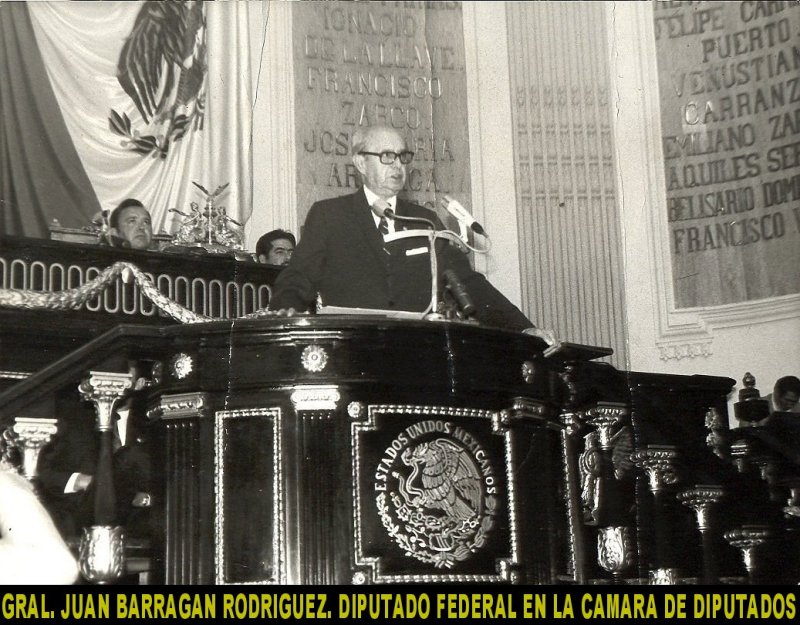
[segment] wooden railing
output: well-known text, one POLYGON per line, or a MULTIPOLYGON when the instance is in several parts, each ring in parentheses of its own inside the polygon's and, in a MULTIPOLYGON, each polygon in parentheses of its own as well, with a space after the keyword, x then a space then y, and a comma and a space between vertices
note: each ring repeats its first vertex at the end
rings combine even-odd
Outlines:
MULTIPOLYGON (((100 246, 0 236, 0 288, 53 292, 78 288, 99 275, 102 270, 121 259, 139 266, 153 282, 162 294, 196 313, 218 319, 231 319, 249 314, 268 305, 277 269, 257 264, 243 254, 244 260, 207 254, 201 255, 188 250, 183 254, 114 249, 100 246)), ((164 317, 142 294, 138 286, 118 280, 101 294, 80 308, 85 311, 132 317, 164 317)))

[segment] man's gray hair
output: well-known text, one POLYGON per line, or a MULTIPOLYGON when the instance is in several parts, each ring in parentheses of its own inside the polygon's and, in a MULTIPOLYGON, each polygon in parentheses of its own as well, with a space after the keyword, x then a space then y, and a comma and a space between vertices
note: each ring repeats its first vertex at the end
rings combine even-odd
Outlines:
POLYGON ((352 136, 351 141, 352 155, 355 155, 364 150, 373 134, 382 131, 386 131, 396 133, 402 138, 403 136, 399 130, 387 124, 377 124, 371 126, 359 127, 352 136))
POLYGON ((366 146, 372 127, 369 126, 365 127, 359 127, 352 136, 351 140, 352 150, 352 154, 355 155, 362 151, 366 146))

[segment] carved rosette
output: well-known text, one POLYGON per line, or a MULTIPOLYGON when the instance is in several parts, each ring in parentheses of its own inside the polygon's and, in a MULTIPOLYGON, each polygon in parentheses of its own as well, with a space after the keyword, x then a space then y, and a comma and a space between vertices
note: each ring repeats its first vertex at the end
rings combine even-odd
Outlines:
POLYGON ((599 565, 605 570, 617 576, 633 564, 634 551, 631 528, 623 526, 611 526, 598 529, 598 539, 597 552, 599 565))
POLYGON ((721 500, 724 495, 724 491, 722 487, 718 486, 697 486, 677 494, 677 499, 683 504, 693 509, 696 515, 697 524, 700 531, 703 532, 710 528, 710 520, 709 518, 711 506, 721 500))
POLYGON ((132 375, 128 373, 95 372, 91 371, 88 377, 79 384, 79 391, 83 400, 94 402, 96 414, 96 428, 100 431, 109 431, 112 426, 112 417, 114 405, 119 401, 132 386, 132 375))
POLYGON ((312 373, 317 373, 321 371, 326 367, 328 360, 328 356, 327 352, 322 346, 316 345, 307 345, 301 354, 301 364, 303 368, 312 373))
POLYGON ((754 567, 753 556, 755 548, 764 543, 772 535, 769 527, 760 525, 754 526, 743 526, 740 528, 726 532, 724 536, 728 543, 742 551, 743 560, 748 573, 752 576, 754 567))
POLYGON ((365 414, 365 405, 361 402, 353 401, 348 404, 347 409, 348 415, 351 419, 355 420, 359 420, 363 418, 365 414))
POLYGON ((649 446, 645 449, 634 452, 632 456, 635 465, 647 472, 649 487, 652 493, 656 494, 662 491, 665 485, 678 483, 678 476, 676 472, 675 461, 677 457, 677 450, 670 446, 649 446))
POLYGON ((48 443, 57 430, 57 419, 48 419, 16 417, 12 429, 15 435, 15 446, 21 450, 22 456, 22 473, 26 479, 31 480, 37 477, 37 468, 39 455, 42 447, 48 443))
POLYGON ((192 357, 188 354, 181 352, 172 357, 170 361, 170 371, 173 377, 179 380, 182 380, 188 377, 194 371, 194 363, 192 357))
POLYGON ((79 567, 83 576, 92 583, 103 584, 112 582, 120 578, 125 568, 124 547, 124 535, 122 526, 94 526, 84 528, 79 549, 79 567))

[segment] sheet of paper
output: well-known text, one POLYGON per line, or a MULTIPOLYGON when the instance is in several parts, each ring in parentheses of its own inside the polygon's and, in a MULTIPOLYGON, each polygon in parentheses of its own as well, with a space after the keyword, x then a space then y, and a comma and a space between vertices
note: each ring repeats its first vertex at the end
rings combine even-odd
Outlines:
POLYGON ((328 315, 363 315, 384 316, 397 319, 422 319, 426 313, 422 312, 417 312, 397 310, 373 309, 358 308, 334 306, 322 306, 317 309, 317 314, 328 315))

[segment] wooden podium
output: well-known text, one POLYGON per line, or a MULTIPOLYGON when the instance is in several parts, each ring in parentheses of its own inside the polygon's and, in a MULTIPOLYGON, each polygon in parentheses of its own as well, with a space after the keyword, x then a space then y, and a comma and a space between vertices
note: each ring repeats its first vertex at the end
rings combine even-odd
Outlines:
POLYGON ((545 359, 542 340, 524 335, 449 322, 400 321, 374 317, 300 317, 169 329, 164 379, 150 391, 153 419, 158 419, 161 435, 155 465, 164 464, 164 491, 155 498, 163 503, 165 524, 164 567, 166 583, 258 583, 323 584, 407 582, 500 582, 551 583, 558 576, 570 578, 574 559, 568 534, 570 510, 562 485, 559 362, 545 359))
POLYGON ((151 582, 168 584, 255 583, 290 584, 474 583, 568 584, 704 578, 743 576, 735 548, 718 543, 722 529, 750 537, 755 497, 764 489, 735 475, 725 450, 726 401, 734 380, 707 376, 682 376, 622 371, 597 360, 607 349, 563 343, 550 349, 537 337, 457 322, 397 320, 378 316, 300 316, 226 320, 173 326, 119 325, 0 394, 0 419, 27 417, 62 418, 71 401, 78 405, 77 384, 90 372, 102 380, 130 374, 135 404, 146 406, 152 483, 151 532, 144 538, 151 582), (730 504, 721 524, 699 526, 707 549, 697 549, 699 514, 725 496, 730 504))
POLYGON ((9 302, 0 312, 0 428, 27 478, 37 481, 67 539, 84 529, 125 528, 124 557, 139 564, 140 581, 175 584, 242 583, 305 584, 455 583, 731 583, 800 580, 800 541, 800 474, 790 444, 798 428, 728 429, 727 400, 735 381, 729 378, 623 371, 597 359, 611 350, 564 343, 549 348, 536 337, 452 321, 401 320, 380 315, 242 318, 266 305, 277 270, 233 258, 191 258, 159 253, 0 237, 3 290, 31 289, 57 298, 64 290, 83 288, 110 263, 124 259, 151 275, 161 294, 214 321, 177 325, 144 298, 136 285, 119 279, 72 311, 9 302), (53 478, 90 459, 109 494, 95 497, 88 521, 53 478), (129 443, 114 450, 113 405, 130 399, 129 443))

